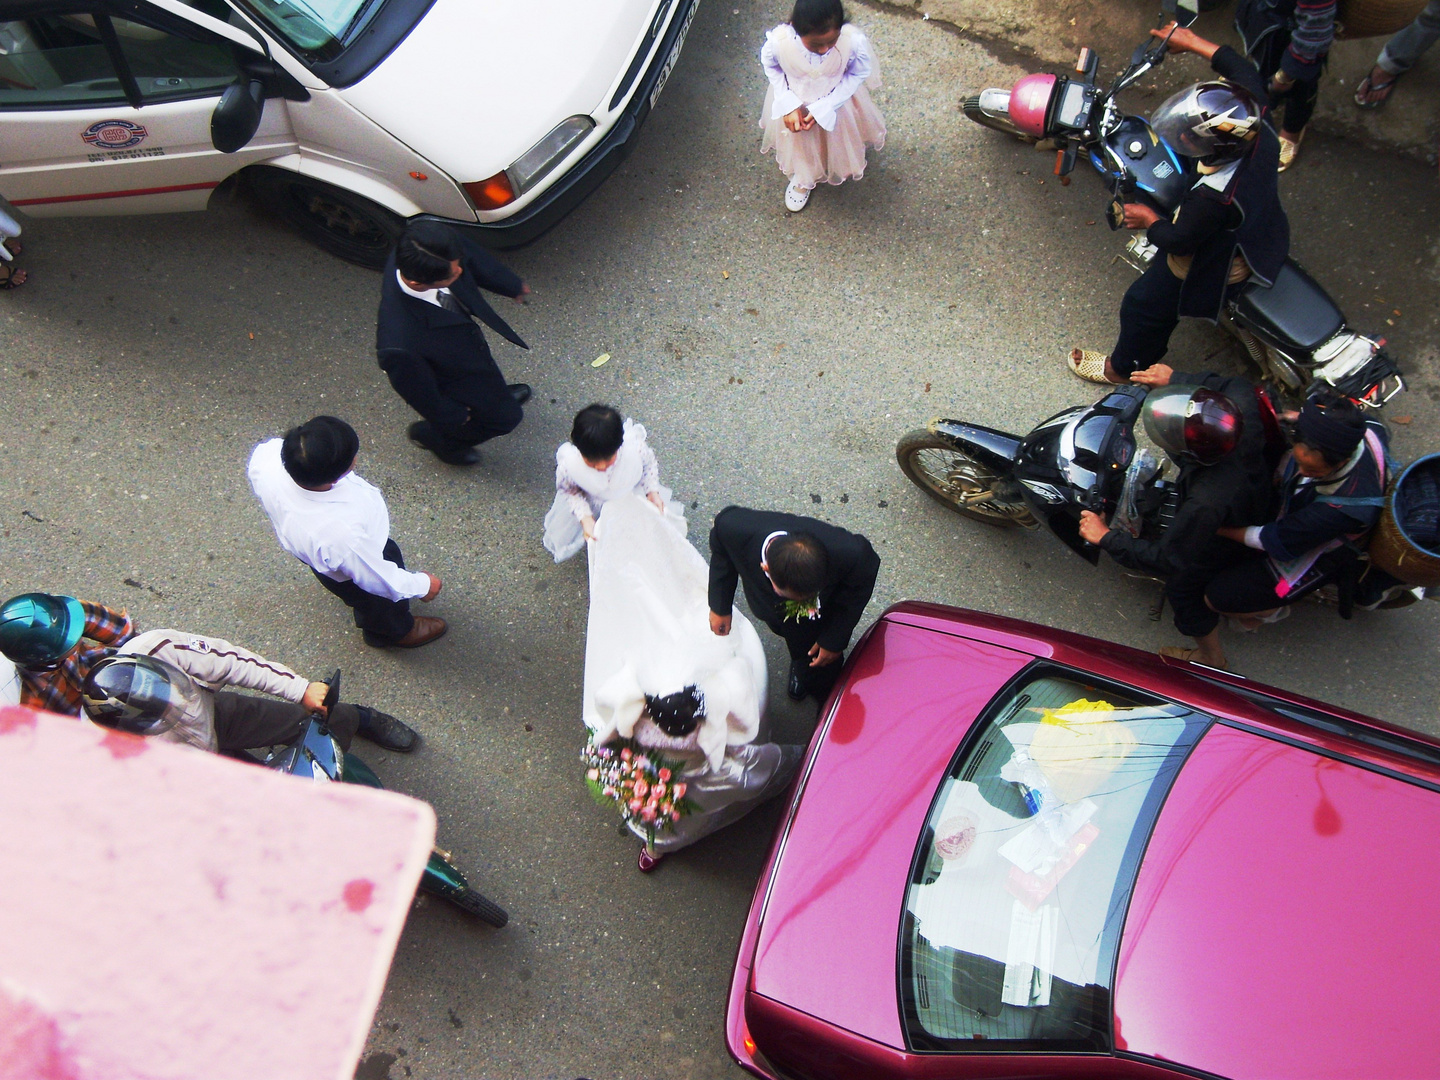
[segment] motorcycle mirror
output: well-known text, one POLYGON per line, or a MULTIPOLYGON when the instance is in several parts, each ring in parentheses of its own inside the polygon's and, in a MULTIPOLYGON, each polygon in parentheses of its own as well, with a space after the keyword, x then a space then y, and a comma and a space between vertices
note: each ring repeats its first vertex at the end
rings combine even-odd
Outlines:
POLYGON ((324 680, 329 688, 324 699, 324 704, 327 710, 333 710, 339 700, 341 676, 340 670, 336 669, 328 679, 324 680))
POLYGON ((1162 11, 1182 27, 1188 27, 1197 19, 1200 12, 1200 0, 1162 0, 1162 11))

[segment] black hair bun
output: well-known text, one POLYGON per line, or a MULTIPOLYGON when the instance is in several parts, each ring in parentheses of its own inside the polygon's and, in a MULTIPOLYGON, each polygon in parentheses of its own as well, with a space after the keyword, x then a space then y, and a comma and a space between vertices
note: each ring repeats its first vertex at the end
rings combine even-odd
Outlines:
POLYGON ((705 715, 703 696, 695 685, 688 685, 679 691, 663 696, 645 694, 646 711, 654 723, 668 736, 675 738, 684 737, 695 730, 705 715))

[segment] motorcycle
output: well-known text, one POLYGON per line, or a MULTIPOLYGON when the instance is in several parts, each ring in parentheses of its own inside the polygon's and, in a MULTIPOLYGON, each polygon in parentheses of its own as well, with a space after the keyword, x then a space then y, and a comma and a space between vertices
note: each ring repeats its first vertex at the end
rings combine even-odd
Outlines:
POLYGON ((1137 449, 1134 428, 1148 391, 1141 386, 1118 385, 1092 406, 1073 406, 1045 420, 1024 437, 954 419, 935 419, 927 428, 907 433, 896 446, 897 461, 907 478, 940 503, 961 514, 992 525, 1038 529, 1042 522, 1076 553, 1097 565, 1101 549, 1082 540, 1079 531, 1080 512, 1091 509, 1141 536, 1158 536, 1175 512, 1175 487, 1163 474, 1160 461, 1153 451, 1137 449))
MULTIPOLYGON (((383 788, 383 784, 369 766, 354 754, 343 751, 319 713, 312 713, 303 734, 287 746, 273 749, 261 762, 265 767, 320 783, 341 782, 383 788)), ((453 864, 451 854, 437 847, 431 854, 419 885, 420 890, 439 897, 496 928, 504 927, 509 920, 506 911, 471 887, 463 873, 453 864)), ((327 711, 339 701, 340 674, 337 670, 327 682, 329 689, 325 699, 327 711)))
MULTIPOLYGON (((1105 214, 1112 231, 1123 227, 1123 204, 1141 201, 1168 218, 1186 195, 1191 182, 1181 156, 1158 135, 1145 117, 1124 112, 1115 101, 1119 93, 1164 62, 1169 35, 1137 45, 1129 65, 1106 90, 1095 83, 1100 59, 1090 48, 1082 48, 1073 73, 1064 76, 1042 73, 1022 77, 1010 89, 990 88, 964 99, 961 109, 969 119, 983 126, 1030 141, 1044 140, 1056 145, 1055 175, 1066 185, 1082 153, 1109 187, 1113 199, 1105 214)), ((1364 407, 1379 408, 1406 388, 1398 367, 1385 350, 1385 338, 1372 338, 1352 329, 1334 299, 1297 263, 1290 258, 1269 288, 1253 283, 1225 304, 1225 322, 1263 374, 1292 405, 1328 386, 1364 407)), ((1121 258, 1143 273, 1159 250, 1142 233, 1135 233, 1121 258)), ((1164 0, 1163 20, 1187 27, 1198 13, 1192 0, 1164 0)))
MULTIPOLYGON (((1042 523, 1078 555, 1097 566, 1101 548, 1082 539, 1078 527, 1082 511, 1090 510, 1107 518, 1112 528, 1125 528, 1135 537, 1158 540, 1172 521, 1179 504, 1179 492, 1156 452, 1138 446, 1134 430, 1149 390, 1141 386, 1117 385, 1091 406, 1072 406, 1046 419, 1024 437, 955 419, 935 419, 925 428, 909 432, 896 444, 897 461, 908 479, 944 506, 965 516, 996 526, 1038 529, 1042 523)), ((1276 466, 1285 446, 1278 413, 1267 391, 1256 388, 1269 465, 1276 466)), ((1440 589, 1400 584, 1386 591, 1377 606, 1388 608, 1404 607, 1423 598, 1440 599, 1440 589)), ((1310 595, 1317 601, 1337 604, 1346 619, 1354 600, 1328 584, 1310 595)), ((1151 612, 1152 619, 1159 619, 1164 599, 1151 612)), ((1148 573, 1131 574, 1159 582, 1148 573)))

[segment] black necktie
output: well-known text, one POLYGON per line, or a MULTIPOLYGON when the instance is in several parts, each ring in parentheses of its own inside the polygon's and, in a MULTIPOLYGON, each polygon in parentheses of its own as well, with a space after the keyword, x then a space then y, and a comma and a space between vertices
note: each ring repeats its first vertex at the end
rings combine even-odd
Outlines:
POLYGON ((458 300, 450 290, 446 289, 437 292, 437 297, 442 308, 467 318, 471 317, 471 312, 462 304, 458 300))

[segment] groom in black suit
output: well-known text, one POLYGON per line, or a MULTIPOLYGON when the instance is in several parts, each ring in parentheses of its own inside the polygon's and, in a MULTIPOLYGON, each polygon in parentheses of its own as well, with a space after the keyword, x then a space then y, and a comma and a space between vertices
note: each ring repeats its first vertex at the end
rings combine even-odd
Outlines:
POLYGON ((383 272, 377 334, 377 359, 399 395, 424 418, 407 429, 411 440, 452 465, 472 465, 480 461, 475 445, 515 429, 523 418, 522 406, 532 391, 526 384, 506 384, 476 319, 519 347, 529 347, 491 307, 479 290, 483 288, 519 301, 530 292, 520 277, 483 249, 436 221, 417 221, 406 227, 383 272))
POLYGON ((720 636, 729 635, 736 584, 743 581, 746 599, 753 614, 786 641, 791 660, 787 691, 797 702, 810 695, 823 702, 839 676, 844 651, 871 597, 881 561, 866 538, 809 517, 730 506, 717 515, 710 536, 709 604, 711 631, 720 636))

